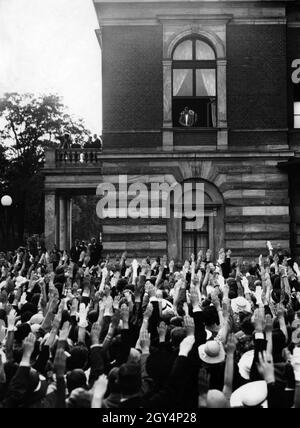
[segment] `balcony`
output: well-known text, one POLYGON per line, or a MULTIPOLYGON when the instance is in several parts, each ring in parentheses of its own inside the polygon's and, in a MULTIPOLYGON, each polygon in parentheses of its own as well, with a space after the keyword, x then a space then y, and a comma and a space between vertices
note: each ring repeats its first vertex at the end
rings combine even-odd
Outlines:
POLYGON ((47 169, 60 168, 64 169, 69 168, 75 168, 100 167, 102 162, 101 160, 102 150, 95 148, 73 148, 69 149, 47 149, 45 152, 45 168, 47 169))

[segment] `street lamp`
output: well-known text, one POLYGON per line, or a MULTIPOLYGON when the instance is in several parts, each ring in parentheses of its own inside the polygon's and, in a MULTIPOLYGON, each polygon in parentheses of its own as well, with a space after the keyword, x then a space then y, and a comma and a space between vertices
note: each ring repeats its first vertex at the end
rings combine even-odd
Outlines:
POLYGON ((12 198, 8 195, 6 195, 1 198, 1 205, 4 207, 9 207, 11 206, 13 201, 12 202, 12 198))
POLYGON ((5 239, 5 248, 7 251, 8 243, 8 209, 12 204, 13 203, 12 198, 8 195, 4 195, 1 199, 1 205, 2 205, 4 209, 5 225, 4 223, 5 239))

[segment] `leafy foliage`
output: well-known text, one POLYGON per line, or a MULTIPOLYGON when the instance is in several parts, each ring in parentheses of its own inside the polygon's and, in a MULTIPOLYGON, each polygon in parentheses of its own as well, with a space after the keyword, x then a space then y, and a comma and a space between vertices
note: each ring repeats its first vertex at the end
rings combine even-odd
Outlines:
POLYGON ((43 232, 43 178, 41 171, 44 161, 44 147, 53 147, 59 143, 59 137, 65 133, 69 133, 75 142, 85 140, 90 134, 82 120, 74 118, 68 114, 59 96, 55 95, 45 95, 37 96, 30 94, 7 93, 0 100, 0 172, 1 194, 8 193, 12 196, 14 203, 10 218, 17 241, 23 242, 24 232, 28 234, 43 232))

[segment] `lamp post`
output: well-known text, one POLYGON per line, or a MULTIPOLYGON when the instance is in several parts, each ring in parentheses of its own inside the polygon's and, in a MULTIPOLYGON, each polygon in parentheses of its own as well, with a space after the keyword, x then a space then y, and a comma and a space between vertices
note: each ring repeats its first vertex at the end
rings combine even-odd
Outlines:
POLYGON ((10 206, 11 206, 13 202, 11 197, 8 195, 4 195, 1 199, 1 205, 3 206, 4 210, 4 215, 5 221, 4 228, 5 234, 4 232, 5 250, 9 249, 8 248, 8 210, 10 206))

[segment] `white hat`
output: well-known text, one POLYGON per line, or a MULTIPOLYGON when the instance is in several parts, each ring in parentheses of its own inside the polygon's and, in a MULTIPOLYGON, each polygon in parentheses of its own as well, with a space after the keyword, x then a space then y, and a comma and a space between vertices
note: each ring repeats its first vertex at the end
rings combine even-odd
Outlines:
POLYGON ((36 324, 41 324, 43 322, 44 318, 43 314, 41 313, 36 313, 38 314, 34 314, 29 321, 29 322, 31 325, 36 324))
POLYGON ((228 406, 227 400, 223 392, 222 392, 218 390, 209 390, 207 396, 207 408, 227 408, 228 406))
POLYGON ((32 324, 31 327, 31 332, 35 334, 36 333, 38 332, 41 327, 40 324, 32 324))
POLYGON ((243 311, 251 313, 251 305, 249 301, 243 297, 241 296, 231 300, 231 307, 233 311, 234 312, 236 313, 243 312, 243 311))
POLYGON ((210 330, 206 329, 205 328, 206 334, 206 339, 207 341, 211 339, 213 334, 210 330))
POLYGON ((255 382, 251 382, 246 384, 234 391, 231 397, 230 402, 231 408, 239 408, 243 407, 246 408, 261 407, 266 408, 268 407, 267 402, 268 390, 266 381, 257 381, 255 382))
POLYGON ((254 356, 254 350, 250 350, 250 351, 245 352, 240 359, 238 363, 239 371, 240 374, 242 378, 246 380, 250 380, 250 373, 253 362, 254 356))
POLYGON ((211 364, 217 364, 223 362, 225 359, 225 352, 223 347, 221 343, 220 343, 215 340, 210 340, 205 343, 206 344, 201 345, 198 347, 198 351, 200 359, 206 363, 211 364))

